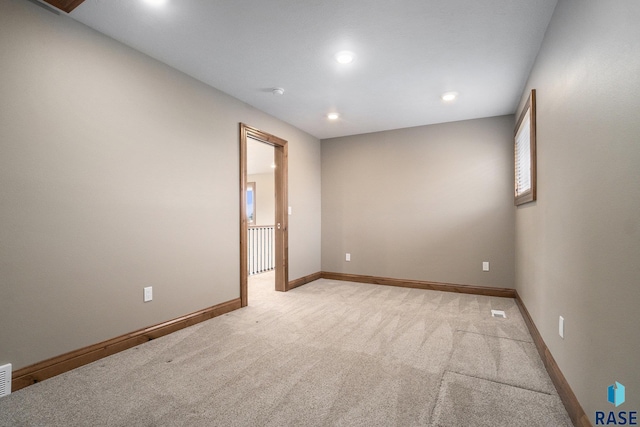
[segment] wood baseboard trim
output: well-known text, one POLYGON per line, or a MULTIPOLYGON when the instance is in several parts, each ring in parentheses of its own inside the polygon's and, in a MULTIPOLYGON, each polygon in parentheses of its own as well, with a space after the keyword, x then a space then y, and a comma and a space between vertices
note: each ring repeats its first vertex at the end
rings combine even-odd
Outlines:
POLYGON ((362 275, 328 272, 322 271, 321 278, 332 280, 348 281, 373 284, 431 290, 460 293, 509 298, 515 298, 516 294, 515 289, 509 288, 497 288, 481 286, 455 284, 425 281, 399 279, 362 275))
POLYGON ((556 362, 541 336, 522 299, 516 291, 515 300, 531 335, 540 356, 551 379, 575 427, 593 427, 589 419, 556 362))
POLYGON ((287 289, 286 288, 287 291, 292 289, 306 284, 312 282, 321 278, 321 272, 317 272, 312 274, 311 274, 288 282, 287 289))
POLYGON ((237 298, 178 318, 142 329, 70 352, 14 371, 12 377, 12 391, 16 391, 36 383, 95 361, 187 327, 241 308, 241 299, 237 298))

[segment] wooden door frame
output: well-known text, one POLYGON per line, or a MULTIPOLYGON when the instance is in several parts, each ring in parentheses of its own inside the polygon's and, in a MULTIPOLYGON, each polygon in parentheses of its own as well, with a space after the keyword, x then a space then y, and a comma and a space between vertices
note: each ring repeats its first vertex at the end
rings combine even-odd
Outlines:
POLYGON ((240 122, 240 287, 241 307, 248 306, 248 260, 246 207, 247 171, 247 138, 251 138, 270 145, 274 147, 275 179, 275 266, 276 280, 275 289, 283 292, 287 290, 288 276, 288 145, 287 141, 240 122), (276 225, 280 223, 280 228, 276 225))

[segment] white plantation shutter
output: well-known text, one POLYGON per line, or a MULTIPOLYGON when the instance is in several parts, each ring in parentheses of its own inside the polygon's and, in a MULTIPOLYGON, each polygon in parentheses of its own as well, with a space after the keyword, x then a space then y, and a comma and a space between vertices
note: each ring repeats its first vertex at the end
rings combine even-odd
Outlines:
POLYGON ((534 88, 532 89, 530 95, 521 112, 518 119, 514 139, 514 145, 515 197, 514 201, 516 206, 536 200, 537 196, 536 175, 536 95, 534 88))
POLYGON ((531 190, 532 186, 531 179, 531 158, 530 133, 531 135, 530 111, 527 111, 522 123, 522 125, 515 138, 515 181, 516 197, 521 195, 531 190))

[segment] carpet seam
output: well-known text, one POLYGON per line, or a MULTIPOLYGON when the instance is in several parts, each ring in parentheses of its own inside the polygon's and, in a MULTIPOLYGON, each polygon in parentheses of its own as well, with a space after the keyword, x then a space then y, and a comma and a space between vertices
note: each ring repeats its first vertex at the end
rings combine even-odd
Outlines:
POLYGON ((504 385, 521 389, 550 396, 554 396, 554 394, 538 390, 528 388, 517 385, 512 384, 498 381, 490 379, 472 375, 467 374, 451 370, 445 370, 445 375, 447 371, 448 372, 459 375, 477 379, 490 382, 497 384, 504 385))
POLYGON ((444 377, 447 371, 448 370, 444 370, 441 376, 440 381, 438 387, 437 396, 434 403, 433 407, 431 408, 429 420, 429 425, 433 427, 435 421, 434 418, 436 409, 441 400, 442 393, 442 386, 444 381, 444 377))
POLYGON ((447 360, 444 364, 445 369, 443 369, 440 379, 438 387, 435 401, 431 409, 429 419, 429 425, 433 427, 434 419, 434 413, 440 401, 443 382, 447 371, 446 367, 450 365, 452 356, 453 356, 455 344, 455 340, 452 339, 452 343, 447 360))
POLYGON ((528 341, 499 336, 495 335, 485 334, 479 332, 462 330, 458 329, 454 332, 459 332, 472 334, 490 337, 514 341, 531 344, 536 344, 532 341, 528 341))

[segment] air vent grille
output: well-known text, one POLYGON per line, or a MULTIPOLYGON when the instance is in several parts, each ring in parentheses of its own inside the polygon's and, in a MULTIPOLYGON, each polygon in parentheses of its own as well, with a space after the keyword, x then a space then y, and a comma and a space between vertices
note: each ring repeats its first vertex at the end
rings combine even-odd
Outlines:
POLYGON ((491 315, 492 317, 501 318, 506 318, 506 313, 502 310, 491 310, 491 315))
POLYGON ((11 394, 11 378, 12 364, 7 364, 0 367, 0 397, 1 397, 11 394))

